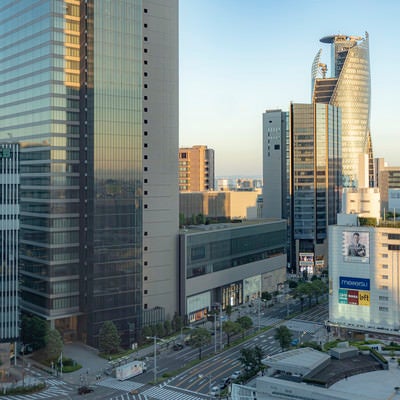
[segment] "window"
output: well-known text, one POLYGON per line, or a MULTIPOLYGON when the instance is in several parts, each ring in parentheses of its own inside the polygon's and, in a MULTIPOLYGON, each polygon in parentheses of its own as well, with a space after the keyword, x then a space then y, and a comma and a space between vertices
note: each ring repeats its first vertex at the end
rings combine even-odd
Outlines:
POLYGON ((386 279, 387 280, 389 278, 388 275, 382 275, 382 279, 386 279))
POLYGON ((148 84, 144 84, 144 88, 147 89, 148 88, 148 84))
MULTIPOLYGON (((148 236, 148 232, 146 230, 144 233, 144 236, 148 236)), ((147 194, 147 193, 148 192, 144 193, 147 194)))
POLYGON ((148 100, 148 96, 144 96, 144 100, 148 100))
POLYGON ((146 204, 144 204, 144 208, 147 209, 148 207, 148 205, 146 204))
POLYGON ((389 300, 388 296, 379 296, 379 300, 382 301, 388 301, 389 300))
POLYGON ((148 131, 144 131, 144 136, 147 136, 148 135, 148 131))
POLYGON ((148 250, 148 246, 144 246, 144 251, 147 251, 148 250))
POLYGON ((146 171, 148 171, 148 167, 144 167, 144 171, 148 172, 146 171))
POLYGON ((148 73, 146 72, 144 72, 144 77, 148 77, 148 73))
POLYGON ((144 120, 144 124, 148 124, 148 120, 144 120))
POLYGON ((382 258, 388 258, 388 254, 382 254, 382 258))
POLYGON ((144 112, 148 112, 148 108, 146 106, 144 109, 144 112))
MULTIPOLYGON (((147 195, 148 193, 148 191, 144 191, 144 195, 147 195)), ((145 232, 145 235, 147 235, 147 232, 145 232)))
POLYGON ((148 49, 146 48, 145 47, 143 51, 145 52, 143 53, 148 53, 148 49))
POLYGON ((144 13, 148 13, 148 9, 145 8, 144 11, 144 13))
POLYGON ((148 183, 148 179, 146 177, 144 180, 144 183, 148 183))
POLYGON ((147 281, 148 279, 148 277, 146 276, 144 276, 144 281, 147 281))
POLYGON ((148 61, 146 60, 144 60, 144 65, 148 65, 148 61))
POLYGON ((148 262, 146 261, 144 261, 144 266, 148 266, 148 262))
POLYGON ((145 295, 148 294, 148 290, 144 290, 144 293, 145 295))
POLYGON ((384 269, 388 269, 388 265, 387 264, 383 264, 382 267, 384 269))
POLYGON ((148 156, 146 155, 144 155, 144 159, 147 160, 148 158, 148 156))
POLYGON ((148 24, 146 23, 144 23, 144 28, 147 28, 148 26, 148 24))
POLYGON ((379 309, 379 311, 388 312, 388 307, 380 306, 379 309))
POLYGON ((144 304, 144 309, 147 309, 148 307, 148 305, 146 304, 144 304))
POLYGON ((280 149, 280 145, 279 144, 275 144, 274 147, 275 150, 279 150, 280 149))
POLYGON ((148 144, 146 143, 144 143, 144 147, 147 148, 148 146, 148 144))
POLYGON ((144 41, 148 41, 148 37, 144 37, 144 41))

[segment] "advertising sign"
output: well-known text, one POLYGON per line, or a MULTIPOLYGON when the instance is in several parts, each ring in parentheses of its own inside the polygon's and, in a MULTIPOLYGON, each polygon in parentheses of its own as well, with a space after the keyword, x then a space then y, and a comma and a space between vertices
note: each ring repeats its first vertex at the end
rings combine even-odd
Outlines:
POLYGON ((361 278, 343 277, 339 277, 339 291, 338 300, 339 304, 344 304, 364 306, 370 306, 370 280, 368 279, 361 278))
POLYGON ((343 238, 342 253, 346 262, 369 262, 369 232, 357 231, 343 231, 343 238))
POLYGON ((339 277, 339 286, 340 288, 344 288, 358 290, 370 290, 370 279, 361 278, 343 277, 339 277))

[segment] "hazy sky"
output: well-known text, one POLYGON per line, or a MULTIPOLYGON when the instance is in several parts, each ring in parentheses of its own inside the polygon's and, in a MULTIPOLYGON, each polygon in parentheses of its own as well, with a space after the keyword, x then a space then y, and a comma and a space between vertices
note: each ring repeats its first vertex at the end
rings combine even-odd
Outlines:
POLYGON ((321 37, 337 33, 362 36, 368 31, 370 39, 370 54, 372 97, 371 106, 371 132, 375 157, 384 157, 391 166, 400 166, 400 110, 399 105, 400 83, 399 75, 400 63, 400 0, 345 0, 326 1, 308 0, 180 0, 180 146, 206 145, 216 151, 216 176, 240 175, 238 176, 262 176, 262 113, 267 109, 280 108, 287 111, 291 101, 309 103, 311 92, 311 64, 318 49, 323 48, 322 61, 330 65, 330 45, 318 42, 321 37))

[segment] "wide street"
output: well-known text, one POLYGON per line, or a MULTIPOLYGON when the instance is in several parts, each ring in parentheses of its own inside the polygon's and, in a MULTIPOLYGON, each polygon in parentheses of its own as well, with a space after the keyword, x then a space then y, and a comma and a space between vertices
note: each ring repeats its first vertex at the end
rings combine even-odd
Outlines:
MULTIPOLYGON (((95 380, 90 370, 88 384, 95 388, 93 392, 83 396, 77 394, 77 384, 73 384, 71 379, 66 378, 62 379, 50 378, 32 368, 30 372, 42 380, 46 379, 49 386, 47 390, 34 394, 2 397, 7 400, 71 399, 101 400, 193 400, 210 398, 209 394, 210 388, 219 383, 223 378, 228 377, 235 371, 242 369, 239 361, 240 351, 243 347, 251 348, 257 345, 262 348, 264 356, 276 354, 281 351, 279 344, 274 338, 274 327, 237 346, 226 349, 191 368, 155 386, 147 383, 154 379, 154 360, 150 353, 147 360, 148 368, 146 373, 122 382, 110 377, 103 376, 101 380, 95 380)), ((240 310, 241 315, 248 314, 253 318, 255 328, 285 324, 293 332, 293 337, 303 341, 314 340, 318 342, 326 340, 326 333, 323 322, 328 318, 328 307, 325 303, 307 310, 291 319, 284 320, 288 312, 292 313, 296 306, 291 304, 289 311, 285 304, 276 305, 272 308, 260 309, 260 313, 255 307, 240 310)), ((182 350, 176 351, 170 349, 162 351, 157 357, 157 377, 161 377, 164 373, 175 371, 184 365, 198 358, 199 351, 186 345, 182 350)), ((203 357, 214 353, 215 345, 213 341, 211 344, 202 350, 203 357)), ((212 338, 217 340, 216 346, 218 351, 220 344, 219 332, 212 338)), ((232 317, 233 321, 238 315, 238 311, 232 317)), ((223 340, 226 345, 226 338, 223 334, 223 340)))

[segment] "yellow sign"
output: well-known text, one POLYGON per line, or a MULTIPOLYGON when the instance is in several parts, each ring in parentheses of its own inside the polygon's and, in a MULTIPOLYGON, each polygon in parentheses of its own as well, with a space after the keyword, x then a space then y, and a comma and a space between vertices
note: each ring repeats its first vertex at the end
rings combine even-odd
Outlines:
POLYGON ((368 291, 359 291, 358 294, 358 304, 364 306, 370 306, 370 292, 368 291))

